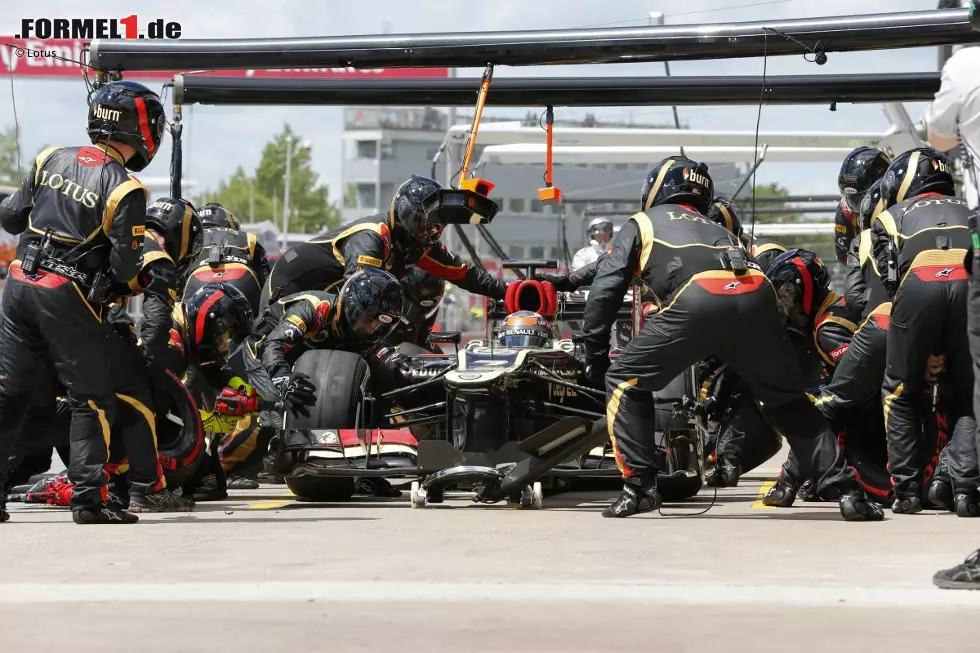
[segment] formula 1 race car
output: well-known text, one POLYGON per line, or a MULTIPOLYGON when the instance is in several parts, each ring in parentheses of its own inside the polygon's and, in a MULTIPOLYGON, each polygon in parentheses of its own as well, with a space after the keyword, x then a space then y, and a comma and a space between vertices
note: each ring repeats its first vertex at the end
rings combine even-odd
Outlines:
MULTIPOLYGON (((506 300, 488 303, 488 338, 459 349, 459 334, 439 334, 438 341, 456 346, 451 354, 403 346, 402 353, 410 352, 400 388, 375 395, 369 366, 363 358, 346 352, 315 351, 304 354, 294 367, 316 379, 319 397, 311 417, 291 420, 280 444, 277 467, 298 497, 316 500, 349 498, 357 477, 414 478, 412 497, 415 507, 440 501, 449 486, 473 488, 475 500, 491 502, 509 498, 524 505, 539 505, 545 485, 557 491, 585 481, 617 487, 621 479, 606 435, 604 391, 583 385, 584 364, 574 340, 558 338, 557 323, 584 319, 584 299, 558 295, 549 284, 527 281, 513 285, 506 300), (498 344, 497 333, 505 318, 519 311, 539 315, 552 332, 546 342, 498 344)), ((684 374, 657 395, 656 435, 661 467, 660 491, 668 501, 694 496, 703 483, 703 448, 690 411, 693 385, 690 373, 684 374)), ((618 331, 628 333, 639 326, 637 302, 629 301, 621 310, 617 320, 629 326, 618 331)), ((555 267, 554 261, 513 261, 505 266, 526 269, 530 278, 535 268, 555 267)))

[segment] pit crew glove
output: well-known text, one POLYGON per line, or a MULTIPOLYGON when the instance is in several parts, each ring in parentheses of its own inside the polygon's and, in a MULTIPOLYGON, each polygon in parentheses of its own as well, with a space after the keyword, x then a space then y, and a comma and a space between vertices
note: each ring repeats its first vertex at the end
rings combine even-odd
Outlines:
POLYGON ((216 400, 214 409, 216 413, 227 416, 243 416, 250 413, 261 411, 258 397, 254 390, 250 393, 239 391, 226 386, 216 400))
POLYGON ((609 350, 602 350, 586 356, 586 367, 584 373, 584 379, 587 384, 598 389, 605 388, 605 376, 610 366, 609 350))
POLYGON ((275 377, 272 381, 291 414, 295 417, 302 416, 310 416, 309 408, 316 404, 316 386, 309 379, 308 375, 294 371, 291 375, 275 377))
POLYGON ((569 279, 569 274, 546 273, 538 272, 533 277, 535 281, 547 282, 551 283, 558 292, 573 292, 578 288, 569 279))

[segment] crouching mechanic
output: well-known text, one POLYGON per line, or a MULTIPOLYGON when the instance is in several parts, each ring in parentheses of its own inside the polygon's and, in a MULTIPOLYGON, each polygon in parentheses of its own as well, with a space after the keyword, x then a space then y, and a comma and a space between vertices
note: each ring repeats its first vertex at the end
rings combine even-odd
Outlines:
MULTIPOLYGON (((305 374, 292 371, 293 366, 302 354, 313 349, 341 350, 362 353, 386 336, 402 316, 403 296, 399 282, 390 274, 374 267, 367 267, 348 278, 337 295, 321 291, 308 291, 288 296, 273 303, 256 323, 252 334, 246 341, 246 345, 261 364, 261 373, 266 374, 282 396, 294 395, 304 400, 303 405, 296 405, 294 412, 309 416, 308 408, 315 402, 314 387, 305 374)), ((275 430, 254 419, 247 425, 241 425, 221 440, 218 450, 222 468, 229 470, 241 465, 248 466, 254 457, 256 464, 266 452, 275 430)), ((248 378, 255 378, 255 370, 248 378)))
MULTIPOLYGON (((778 304, 797 351, 805 381, 810 388, 833 377, 838 364, 847 352, 854 334, 858 328, 843 297, 830 289, 830 273, 814 252, 793 249, 779 256, 774 260, 767 274, 776 293, 778 304), (803 339, 795 339, 792 334, 799 334, 803 339), (805 341, 809 341, 813 346, 805 346, 805 341)), ((780 482, 798 488, 801 481, 798 462, 792 451, 780 475, 780 482)), ((737 428, 735 435, 742 440, 761 437, 759 431, 767 430, 763 419, 750 421, 755 432, 737 428)), ((719 467, 724 470, 725 456, 719 453, 719 467)), ((737 415, 734 423, 743 415, 737 415)))
POLYGON ((607 392, 607 426, 616 459, 626 481, 622 493, 602 514, 607 517, 624 517, 656 509, 659 504, 653 433, 648 427, 655 414, 653 395, 690 366, 713 355, 723 360, 744 380, 769 420, 786 437, 809 472, 819 478, 822 494, 839 496, 841 515, 851 521, 881 520, 884 514, 866 497, 856 481, 854 470, 845 465, 829 427, 806 397, 803 378, 782 324, 771 284, 745 252, 734 235, 704 217, 711 201, 713 185, 705 165, 680 156, 661 161, 646 178, 642 194, 643 211, 632 216, 617 236, 594 281, 585 312, 586 378, 598 385, 604 378, 607 392), (637 276, 658 296, 662 309, 648 316, 643 327, 611 366, 608 354, 611 327, 626 291, 637 276))
POLYGON ((944 399, 953 428, 948 452, 956 515, 963 517, 980 516, 980 498, 972 402, 973 374, 967 336, 967 306, 968 284, 964 260, 971 245, 967 203, 956 198, 950 161, 932 148, 916 148, 900 155, 889 167, 880 186, 886 207, 871 226, 871 249, 879 270, 885 270, 883 281, 892 298, 885 374, 882 391, 889 464, 895 498, 892 508, 895 513, 914 513, 922 510, 923 479, 927 456, 922 450, 922 399, 930 356, 945 355, 944 387, 949 389, 944 399))
POLYGON ((387 213, 359 219, 334 231, 287 250, 273 268, 262 294, 262 309, 282 297, 308 290, 336 292, 340 285, 358 269, 369 265, 387 271, 400 280, 412 264, 434 276, 446 280, 468 292, 503 300, 507 283, 492 276, 480 267, 471 267, 464 263, 439 240, 445 226, 437 210, 426 210, 426 203, 442 189, 438 183, 425 177, 414 176, 397 188, 387 213))
MULTIPOLYGON (((214 411, 204 411, 205 430, 214 433, 213 422, 221 422, 221 414, 236 415, 231 424, 217 428, 219 433, 224 433, 245 416, 258 410, 258 395, 246 387, 241 378, 236 378, 228 363, 233 343, 240 342, 251 332, 252 316, 249 301, 241 291, 229 283, 213 282, 204 285, 173 309, 167 349, 167 369, 179 379, 194 371, 203 382, 211 394, 218 396, 214 411)), ((196 499, 206 499, 226 496, 225 479, 218 464, 215 450, 218 441, 214 438, 213 445, 184 489, 196 499)), ((193 397, 199 408, 203 405, 199 395, 193 397)), ((169 406, 159 405, 157 411, 167 410, 169 406)))
POLYGON ((198 211, 204 230, 202 246, 200 254, 189 268, 182 297, 189 297, 207 282, 227 282, 239 289, 249 299, 253 315, 258 315, 261 290, 269 274, 269 268, 266 252, 254 234, 242 231, 234 215, 218 204, 211 203, 203 206, 198 211))

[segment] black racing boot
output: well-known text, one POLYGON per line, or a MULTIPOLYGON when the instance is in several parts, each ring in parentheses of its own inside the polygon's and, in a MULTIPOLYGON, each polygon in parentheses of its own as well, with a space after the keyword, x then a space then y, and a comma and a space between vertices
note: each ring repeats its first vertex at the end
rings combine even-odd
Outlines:
POLYGON ((870 500, 864 490, 858 489, 843 494, 839 500, 839 507, 842 517, 847 521, 880 521, 884 519, 884 512, 878 504, 870 500))
POLYGON ((229 474, 227 477, 227 489, 240 490, 251 490, 258 489, 260 486, 257 481, 237 474, 229 474))
POLYGON ((763 504, 767 506, 778 507, 791 507, 796 499, 797 491, 796 486, 781 478, 778 478, 776 483, 765 495, 762 499, 763 504))
POLYGON ((801 501, 808 502, 821 502, 823 499, 818 495, 816 483, 811 479, 807 479, 798 489, 797 496, 801 501))
POLYGON ((938 477, 931 482, 928 491, 928 500, 930 504, 939 509, 950 512, 954 512, 954 498, 952 485, 945 479, 938 477))
POLYGON ((107 504, 110 509, 118 511, 126 510, 130 504, 129 488, 124 479, 120 476, 116 475, 111 475, 107 486, 108 492, 108 499, 107 504))
POLYGON ((73 521, 77 524, 83 525, 92 524, 131 524, 136 523, 140 520, 137 516, 126 511, 112 508, 105 504, 101 504, 93 507, 72 508, 72 513, 73 521))
POLYGON ((656 474, 651 474, 652 480, 647 480, 643 477, 631 477, 626 479, 621 493, 614 502, 603 510, 602 516, 608 518, 623 518, 642 513, 657 510, 662 503, 662 499, 656 487, 656 474))
POLYGON ((956 493, 954 499, 955 512, 958 517, 976 517, 980 516, 980 492, 976 490, 962 493, 956 493))
POLYGON ((922 511, 924 506, 921 497, 917 494, 911 495, 896 496, 891 507, 893 513, 898 514, 914 514, 922 511))
POLYGON ((710 478, 706 478, 706 484, 710 487, 737 487, 740 478, 741 470, 737 462, 732 460, 725 456, 720 456, 712 469, 712 473, 710 478))
POLYGON ((961 564, 949 569, 939 571, 934 575, 933 581, 936 586, 943 589, 957 589, 980 590, 980 549, 973 553, 961 564))
POLYGON ((131 494, 130 499, 130 505, 127 511, 134 513, 191 512, 195 506, 193 499, 185 498, 179 490, 164 489, 159 491, 143 494, 131 494))

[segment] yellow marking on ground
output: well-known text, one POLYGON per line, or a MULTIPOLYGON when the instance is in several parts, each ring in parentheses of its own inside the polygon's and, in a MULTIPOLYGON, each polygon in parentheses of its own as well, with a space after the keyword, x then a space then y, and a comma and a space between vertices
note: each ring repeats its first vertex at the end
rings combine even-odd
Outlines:
POLYGON ((761 484, 758 494, 758 498, 751 506, 752 509, 776 509, 772 506, 765 505, 762 500, 766 493, 776 485, 776 481, 766 481, 761 484))
POLYGON ((288 498, 264 501, 246 506, 246 510, 268 510, 280 508, 295 501, 295 496, 292 492, 287 490, 288 494, 288 498))

